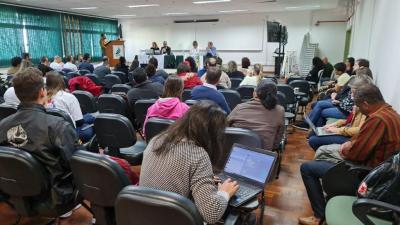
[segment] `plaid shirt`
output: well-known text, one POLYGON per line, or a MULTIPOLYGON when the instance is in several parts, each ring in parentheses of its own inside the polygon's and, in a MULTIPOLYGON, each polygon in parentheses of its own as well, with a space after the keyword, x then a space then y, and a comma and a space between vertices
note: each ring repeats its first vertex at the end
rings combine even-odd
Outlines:
POLYGON ((385 104, 375 112, 367 116, 367 118, 362 126, 358 135, 354 136, 351 140, 352 146, 345 158, 347 160, 352 161, 372 167, 375 167, 392 155, 400 150, 400 116, 389 104, 385 104))

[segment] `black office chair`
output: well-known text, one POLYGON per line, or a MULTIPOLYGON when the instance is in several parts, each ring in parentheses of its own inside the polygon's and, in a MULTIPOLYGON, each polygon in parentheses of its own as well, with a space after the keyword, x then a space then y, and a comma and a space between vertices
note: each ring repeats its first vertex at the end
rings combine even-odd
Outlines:
POLYGON ((129 72, 128 75, 128 80, 130 85, 133 86, 137 83, 135 82, 133 76, 133 72, 129 72))
POLYGON ((231 110, 233 110, 236 106, 242 102, 240 94, 235 90, 223 89, 225 90, 219 90, 224 96, 231 110))
POLYGON ((85 76, 89 78, 91 80, 97 85, 100 85, 101 83, 97 75, 95 74, 86 74, 85 76))
POLYGON ((277 86, 277 90, 285 95, 286 99, 286 103, 287 109, 288 112, 295 113, 297 109, 297 101, 296 96, 295 96, 293 87, 290 86, 285 84, 278 84, 277 86))
POLYGON ((274 77, 264 77, 263 80, 268 80, 266 81, 271 82, 277 84, 278 84, 278 80, 274 77))
POLYGON ((143 152, 146 147, 146 143, 143 141, 138 141, 136 135, 135 131, 132 124, 127 117, 118 114, 100 113, 96 118, 94 122, 94 127, 97 139, 99 146, 105 149, 106 154, 117 157, 125 159, 132 165, 140 165, 142 161, 143 156, 143 152))
POLYGON ((312 101, 313 93, 313 92, 308 81, 304 80, 294 80, 289 83, 290 86, 294 88, 298 88, 300 92, 305 93, 306 95, 299 98, 298 103, 298 105, 302 108, 301 113, 304 113, 306 109, 306 106, 312 101))
MULTIPOLYGON (((120 193, 117 198, 115 208, 117 225, 161 225, 159 224, 168 225, 204 225, 203 219, 193 202, 186 198, 180 195, 175 193, 137 186, 126 186, 120 193)), ((229 217, 224 224, 227 225, 234 225, 237 221, 237 216, 234 220, 229 217)))
POLYGON ((74 71, 76 72, 70 72, 66 74, 66 76, 68 79, 69 80, 75 77, 81 76, 78 71, 74 71))
POLYGON ((135 116, 136 120, 136 123, 139 127, 140 128, 143 126, 147 112, 148 108, 153 105, 156 101, 155 99, 142 99, 135 102, 134 111, 135 116))
POLYGON ((94 97, 91 93, 86 91, 77 90, 72 93, 78 100, 83 114, 89 113, 93 113, 97 111, 96 102, 94 97))
POLYGON ((57 71, 60 75, 65 76, 66 76, 66 73, 63 71, 57 71))
POLYGON ((119 71, 112 71, 112 73, 110 74, 116 75, 120 78, 121 82, 121 83, 125 84, 129 82, 128 75, 123 72, 119 71))
POLYGON ((231 89, 235 90, 239 87, 240 83, 244 80, 241 78, 230 78, 231 82, 231 89))
POLYGON ((65 75, 71 72, 73 72, 73 70, 65 68, 63 68, 62 71, 63 71, 65 75))
POLYGON ((80 70, 79 69, 78 73, 83 76, 84 75, 92 73, 88 70, 84 69, 80 70))
POLYGON ((193 90, 189 89, 184 89, 182 96, 182 101, 190 100, 191 98, 191 91, 193 90))
POLYGON ((122 82, 120 78, 116 75, 112 74, 109 74, 104 77, 105 82, 105 86, 104 86, 107 93, 111 90, 112 86, 114 86, 116 84, 121 84, 122 82))
POLYGON ((84 151, 77 151, 72 157, 70 161, 75 183, 81 195, 91 203, 91 209, 93 212, 96 219, 96 224, 101 225, 116 225, 114 209, 115 201, 119 192, 126 186, 131 184, 123 169, 117 163, 106 156, 84 151))
POLYGON ((188 99, 190 100, 186 100, 185 102, 188 106, 192 106, 200 102, 199 100, 194 100, 188 99))
POLYGON ((69 80, 67 76, 63 76, 64 83, 65 87, 69 87, 69 82, 68 84, 69 80))
POLYGON ((7 203, 14 208, 19 215, 26 216, 39 216, 43 217, 56 218, 70 211, 80 202, 78 198, 72 202, 61 206, 59 205, 54 205, 51 196, 51 192, 52 184, 51 184, 47 173, 43 165, 36 160, 32 155, 25 151, 10 147, 0 146, 0 192, 7 196, 7 203))
POLYGON ((114 85, 113 85, 111 89, 111 93, 123 93, 127 94, 127 93, 132 87, 126 84, 116 84, 114 85))
POLYGON ((126 101, 120 95, 112 94, 102 94, 98 99, 98 109, 100 113, 108 113, 119 114, 129 118, 130 116, 128 110, 128 106, 126 101))
POLYGON ((17 106, 11 105, 10 105, 3 103, 4 104, 0 104, 0 121, 5 118, 17 112, 17 106))
POLYGON ((241 97, 242 101, 247 101, 253 98, 253 95, 255 87, 250 85, 245 85, 238 87, 237 90, 241 97))
POLYGON ((293 77, 289 77, 287 80, 287 84, 288 84, 293 81, 298 80, 304 80, 304 78, 299 76, 291 76, 293 77))
POLYGON ((63 119, 69 123, 74 127, 75 127, 75 123, 74 122, 70 116, 70 115, 65 112, 65 111, 55 108, 47 108, 46 111, 46 113, 51 115, 63 118, 63 119))
POLYGON ((173 123, 176 122, 174 121, 176 120, 153 117, 148 120, 145 126, 145 135, 147 143, 149 143, 151 139, 165 130, 173 123))

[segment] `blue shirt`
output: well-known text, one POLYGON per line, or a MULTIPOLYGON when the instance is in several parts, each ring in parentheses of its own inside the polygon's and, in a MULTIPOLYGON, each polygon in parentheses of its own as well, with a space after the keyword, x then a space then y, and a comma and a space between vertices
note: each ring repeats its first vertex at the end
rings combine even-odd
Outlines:
POLYGON ((155 82, 157 82, 163 85, 164 85, 165 81, 165 79, 160 75, 156 75, 158 74, 154 75, 148 79, 150 80, 154 83, 155 82))
POLYGON ((201 86, 197 86, 192 90, 191 95, 191 99, 196 100, 209 100, 214 102, 218 104, 225 112, 229 114, 231 111, 227 103, 225 98, 222 93, 221 93, 215 89, 207 86, 209 86, 210 85, 206 84, 201 86))
POLYGON ((211 54, 211 56, 217 56, 217 51, 215 47, 211 47, 213 48, 207 48, 207 54, 211 54))
POLYGON ((92 72, 93 74, 94 68, 94 66, 90 63, 86 61, 83 61, 83 62, 79 64, 78 69, 81 70, 89 70, 91 74, 92 72))
POLYGON ((198 74, 198 78, 199 77, 203 76, 206 72, 207 71, 206 68, 202 68, 204 69, 200 69, 197 74, 198 74))

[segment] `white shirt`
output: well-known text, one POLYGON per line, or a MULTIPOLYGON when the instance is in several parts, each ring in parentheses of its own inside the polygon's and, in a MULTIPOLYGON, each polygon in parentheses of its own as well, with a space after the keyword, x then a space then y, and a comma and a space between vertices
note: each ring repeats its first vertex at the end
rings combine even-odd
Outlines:
POLYGON ((3 97, 6 104, 18 106, 20 103, 20 101, 16 95, 14 88, 15 87, 12 87, 8 88, 4 94, 4 96, 3 97))
POLYGON ((217 87, 216 86, 205 82, 204 84, 203 82, 203 86, 216 90, 217 90, 217 87))
POLYGON ((70 62, 67 62, 63 67, 64 69, 68 69, 73 71, 74 72, 78 70, 77 66, 74 64, 70 62))
POLYGON ((62 71, 63 67, 63 64, 59 63, 53 61, 50 65, 51 68, 57 71, 62 71))
POLYGON ((83 119, 83 117, 78 100, 77 99, 73 94, 68 93, 64 91, 60 91, 55 95, 53 96, 51 102, 46 106, 49 108, 56 108, 62 110, 67 113, 68 113, 71 118, 74 122, 83 119))
POLYGON ((256 86, 258 85, 259 80, 259 76, 246 76, 240 84, 239 86, 247 85, 256 86))
POLYGON ((190 51, 190 55, 195 56, 200 55, 200 49, 198 48, 192 48, 190 51))

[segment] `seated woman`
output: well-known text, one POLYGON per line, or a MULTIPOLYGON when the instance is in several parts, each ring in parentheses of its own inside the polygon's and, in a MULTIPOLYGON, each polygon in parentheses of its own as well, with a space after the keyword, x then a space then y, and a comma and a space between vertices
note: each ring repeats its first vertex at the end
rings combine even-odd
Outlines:
POLYGON ((239 86, 247 85, 256 86, 257 86, 260 81, 262 80, 263 76, 263 68, 261 64, 255 64, 253 70, 248 72, 247 76, 246 76, 240 84, 239 86))
POLYGON ((156 117, 171 119, 178 119, 182 117, 186 113, 189 107, 186 103, 181 102, 184 85, 182 79, 174 75, 170 75, 165 83, 163 95, 148 109, 146 117, 143 128, 144 129, 146 124, 149 118, 156 117))
POLYGON ((357 107, 353 107, 353 111, 346 120, 343 119, 331 124, 325 125, 324 128, 325 130, 338 135, 322 136, 317 136, 312 132, 309 137, 308 141, 311 148, 316 151, 319 147, 323 145, 338 144, 342 144, 349 140, 352 136, 357 135, 359 131, 361 126, 366 118, 360 111, 357 107))
POLYGON ((246 76, 250 71, 249 67, 251 66, 251 63, 249 58, 247 57, 243 57, 241 61, 241 66, 240 71, 246 76))
POLYGON ((119 59, 119 63, 115 66, 114 71, 117 71, 125 73, 125 75, 128 75, 129 71, 129 67, 126 65, 126 61, 125 57, 121 56, 119 59))
POLYGON ((190 72, 197 73, 198 69, 197 63, 196 62, 194 58, 190 56, 186 58, 185 61, 186 62, 188 62, 190 67, 190 72))
POLYGON ((228 66, 227 75, 231 78, 242 78, 242 79, 246 76, 243 73, 243 72, 237 70, 237 65, 235 61, 230 61, 228 62, 228 66))
POLYGON ((311 70, 306 78, 307 81, 311 81, 317 83, 319 82, 319 75, 318 75, 320 70, 324 69, 324 65, 322 60, 318 57, 314 57, 312 61, 312 64, 313 66, 311 70))
POLYGON ((177 69, 177 74, 184 82, 184 89, 191 89, 196 86, 201 85, 203 84, 199 78, 196 73, 190 72, 190 67, 188 62, 184 62, 179 65, 177 69))
POLYGON ((93 137, 94 133, 93 127, 88 126, 93 124, 95 118, 89 114, 82 115, 82 113, 79 102, 75 96, 65 91, 65 84, 62 76, 57 73, 52 71, 47 73, 46 85, 47 87, 47 95, 48 101, 47 108, 56 108, 62 110, 68 114, 71 118, 75 125, 78 134, 80 138, 83 142, 87 142, 93 137))
POLYGON ((203 101, 191 107, 187 113, 180 119, 173 124, 165 131, 151 140, 144 153, 141 169, 139 185, 143 186, 177 193, 193 200, 204 221, 209 224, 214 224, 221 219, 227 208, 229 199, 235 194, 239 187, 236 182, 229 179, 223 183, 216 186, 213 177, 213 165, 219 160, 219 155, 222 151, 222 146, 226 124, 226 115, 224 111, 213 103, 207 101, 203 101))
POLYGON ((244 128, 252 130, 259 134, 259 135, 263 140, 265 150, 275 150, 279 148, 280 141, 282 140, 284 129, 284 108, 277 104, 277 88, 275 84, 264 80, 262 80, 255 90, 253 99, 247 102, 237 105, 233 111, 228 115, 228 121, 230 126, 244 128))

